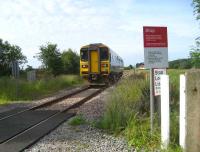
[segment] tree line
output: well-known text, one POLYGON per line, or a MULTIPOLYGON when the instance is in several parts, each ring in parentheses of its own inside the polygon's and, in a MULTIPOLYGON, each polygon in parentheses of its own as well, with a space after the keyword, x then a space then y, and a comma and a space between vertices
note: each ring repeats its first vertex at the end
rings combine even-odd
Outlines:
MULTIPOLYGON (((58 49, 57 44, 49 43, 46 44, 39 47, 40 52, 36 54, 36 58, 42 62, 43 68, 46 71, 51 74, 55 76, 62 74, 75 74, 79 73, 79 56, 76 52, 71 49, 65 50, 61 53, 62 52, 58 49)), ((0 40, 0 76, 6 76, 11 75, 11 64, 13 61, 17 61, 19 65, 23 65, 23 64, 27 63, 27 57, 22 53, 22 49, 19 46, 10 44, 7 40, 4 42, 1 38, 0 40)), ((29 70, 33 69, 32 66, 28 65, 26 70, 29 70)))
MULTIPOLYGON (((193 46, 192 50, 190 52, 191 61, 194 67, 199 68, 200 68, 200 35, 196 38, 195 42, 196 40, 195 44, 196 42, 195 46, 193 46)), ((193 0, 194 13, 196 17, 196 20, 199 21, 200 19, 200 0, 193 0)))

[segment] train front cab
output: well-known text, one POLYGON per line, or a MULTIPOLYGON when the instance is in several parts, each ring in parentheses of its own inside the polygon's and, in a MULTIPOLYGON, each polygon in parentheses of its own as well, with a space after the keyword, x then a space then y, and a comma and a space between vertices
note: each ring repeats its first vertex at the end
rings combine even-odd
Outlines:
POLYGON ((91 82, 95 81, 100 81, 103 79, 107 79, 109 74, 110 65, 109 58, 109 49, 106 47, 98 47, 94 48, 82 48, 80 54, 81 59, 80 60, 80 74, 83 78, 87 79, 91 82))

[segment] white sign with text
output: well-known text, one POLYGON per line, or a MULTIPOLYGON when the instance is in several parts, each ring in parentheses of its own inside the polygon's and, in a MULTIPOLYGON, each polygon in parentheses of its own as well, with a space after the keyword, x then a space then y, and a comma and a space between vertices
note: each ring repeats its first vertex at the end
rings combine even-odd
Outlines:
POLYGON ((154 78, 153 76, 154 80, 154 96, 156 96, 160 95, 161 92, 160 91, 161 86, 160 88, 160 83, 161 75, 167 74, 166 73, 166 69, 154 69, 154 74, 153 72, 154 78))

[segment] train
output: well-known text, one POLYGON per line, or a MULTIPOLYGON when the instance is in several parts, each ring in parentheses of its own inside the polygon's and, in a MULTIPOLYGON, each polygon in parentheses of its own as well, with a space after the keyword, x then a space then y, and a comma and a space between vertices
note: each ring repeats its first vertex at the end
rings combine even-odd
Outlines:
POLYGON ((92 44, 86 45, 81 47, 80 52, 80 74, 83 78, 88 80, 89 82, 93 83, 99 82, 108 83, 117 81, 123 74, 123 70, 124 66, 123 59, 112 50, 106 45, 101 43, 94 43, 92 44))

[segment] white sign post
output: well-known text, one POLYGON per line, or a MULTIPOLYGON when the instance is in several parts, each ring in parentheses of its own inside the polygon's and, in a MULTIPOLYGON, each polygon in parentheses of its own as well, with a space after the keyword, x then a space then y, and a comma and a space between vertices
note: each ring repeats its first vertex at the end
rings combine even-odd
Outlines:
POLYGON ((164 149, 167 149, 169 142, 170 129, 169 128, 170 124, 169 113, 169 76, 167 75, 162 75, 161 78, 161 139, 162 143, 161 147, 164 149))
POLYGON ((182 148, 185 149, 185 145, 186 129, 186 117, 185 119, 186 115, 186 100, 185 89, 186 85, 184 84, 186 84, 185 75, 180 75, 180 112, 179 123, 180 127, 179 134, 179 143, 182 148))

